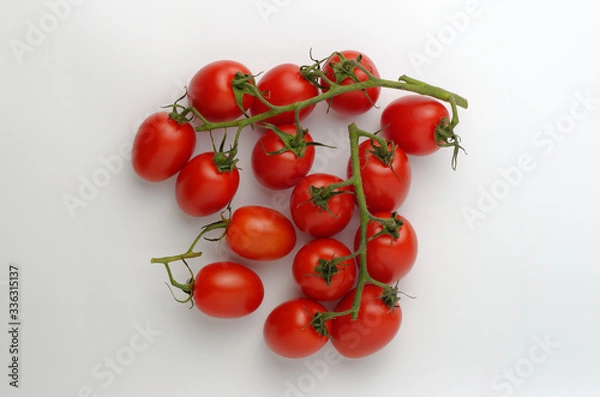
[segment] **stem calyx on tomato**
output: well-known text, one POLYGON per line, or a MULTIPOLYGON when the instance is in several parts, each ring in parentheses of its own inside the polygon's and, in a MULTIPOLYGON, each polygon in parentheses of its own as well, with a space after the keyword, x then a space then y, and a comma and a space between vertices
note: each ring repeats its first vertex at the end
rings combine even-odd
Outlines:
POLYGON ((178 108, 179 109, 185 108, 178 103, 187 97, 187 88, 184 94, 179 98, 172 104, 164 107, 167 108, 171 108, 171 112, 169 113, 169 117, 181 125, 185 124, 190 122, 194 115, 188 117, 186 113, 182 112, 178 112, 178 108))
POLYGON ((368 151, 382 162, 382 164, 388 167, 391 167, 395 156, 395 151, 397 147, 396 143, 390 142, 389 144, 383 145, 379 144, 377 145, 374 140, 370 140, 370 144, 371 148, 368 151))
POLYGON ((460 145, 461 139, 454 131, 455 124, 448 120, 449 119, 443 118, 435 130, 435 137, 436 141, 440 147, 449 147, 453 148, 452 163, 452 168, 455 170, 457 166, 457 159, 458 155, 461 150, 466 153, 466 150, 460 145))
POLYGON ((226 151, 224 150, 224 146, 227 140, 227 134, 225 133, 222 140, 218 150, 217 150, 211 133, 211 140, 214 154, 213 161, 218 171, 222 173, 231 172, 235 168, 238 161, 236 157, 238 151, 237 146, 237 142, 226 151))
POLYGON ((360 62, 363 56, 359 54, 355 60, 351 59, 347 59, 343 54, 339 52, 335 52, 324 62, 330 66, 334 74, 335 79, 335 83, 339 85, 345 80, 349 78, 356 83, 360 82, 359 78, 357 77, 355 72, 355 68, 360 67, 360 62), (332 59, 336 55, 340 60, 335 62, 332 59))
POLYGON ((289 151, 293 153, 298 158, 302 158, 306 153, 307 146, 323 146, 331 148, 333 147, 316 142, 310 142, 305 138, 309 130, 301 127, 297 129, 296 134, 292 134, 284 132, 275 125, 268 123, 262 123, 261 126, 271 131, 280 138, 283 143, 283 147, 278 150, 271 152, 267 152, 263 144, 263 149, 267 155, 277 155, 289 151))
POLYGON ((311 202, 317 207, 325 211, 332 216, 335 217, 337 216, 331 212, 328 204, 330 199, 336 195, 345 194, 352 194, 352 192, 348 190, 338 190, 337 191, 338 187, 333 185, 327 186, 311 186, 308 188, 310 197, 304 204, 311 202))
POLYGON ((404 223, 398 216, 397 212, 394 211, 389 218, 374 218, 373 220, 377 222, 382 226, 382 230, 372 236, 369 241, 377 238, 383 235, 387 235, 391 236, 396 241, 400 236, 400 232, 402 227, 404 223))
POLYGON ((335 257, 337 258, 327 259, 319 258, 317 264, 317 265, 314 269, 317 274, 309 274, 309 276, 315 276, 321 278, 326 282, 327 286, 330 286, 333 276, 337 274, 340 270, 340 267, 344 267, 348 265, 342 264, 345 258, 335 257))
POLYGON ((254 91, 251 86, 255 86, 255 76, 248 74, 244 74, 240 72, 237 72, 234 77, 232 81, 232 86, 236 103, 243 115, 247 118, 249 117, 243 104, 243 99, 244 95, 254 95, 254 91))
POLYGON ((194 275, 190 267, 187 263, 183 257, 181 259, 190 273, 190 276, 185 283, 181 283, 177 282, 173 276, 170 266, 170 262, 162 262, 166 268, 171 285, 176 288, 183 292, 186 296, 186 298, 182 300, 176 298, 170 286, 167 284, 171 293, 173 297, 177 302, 182 303, 192 302, 192 307, 194 302, 192 301, 194 288, 194 281, 195 283, 194 275))
POLYGON ((400 299, 398 294, 399 294, 397 283, 395 286, 384 289, 384 290, 380 298, 381 298, 388 308, 392 311, 399 307, 398 303, 400 299))
MULTIPOLYGON (((318 333, 323 336, 325 336, 328 338, 332 338, 327 328, 326 323, 330 318, 327 312, 318 312, 313 316, 311 315, 312 319, 305 327, 311 326, 318 333)), ((310 314, 307 309, 308 314, 310 314)))

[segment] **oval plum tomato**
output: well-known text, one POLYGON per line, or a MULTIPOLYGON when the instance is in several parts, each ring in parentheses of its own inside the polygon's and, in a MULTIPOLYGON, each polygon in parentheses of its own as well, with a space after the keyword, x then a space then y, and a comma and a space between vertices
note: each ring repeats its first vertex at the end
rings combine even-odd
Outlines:
MULTIPOLYGON (((311 83, 302 76, 299 65, 287 63, 276 66, 263 75, 257 85, 267 101, 273 105, 278 105, 282 106, 309 99, 318 95, 318 89, 311 83)), ((295 118, 294 112, 290 111, 263 120, 264 122, 277 125, 295 124, 295 118)), ((253 116, 266 112, 270 109, 258 99, 254 99, 250 111, 253 116)), ((313 111, 315 104, 302 109, 299 113, 300 121, 307 116, 313 111)))
POLYGON ((356 277, 356 265, 353 258, 342 260, 340 258, 348 257, 352 255, 351 251, 341 242, 332 238, 324 238, 311 241, 300 249, 293 260, 292 273, 303 294, 309 298, 319 301, 333 301, 341 298, 353 287, 356 277))
POLYGON ((381 116, 381 127, 386 138, 392 140, 402 148, 406 154, 413 155, 427 155, 437 151, 440 147, 437 142, 441 141, 436 138, 436 129, 443 119, 449 120, 449 113, 445 106, 437 100, 423 96, 417 95, 408 95, 397 99, 386 106, 381 116))
POLYGON ((354 197, 349 187, 338 188, 331 192, 326 188, 330 185, 342 182, 341 178, 328 174, 319 173, 306 176, 293 189, 290 200, 290 208, 293 221, 300 230, 314 237, 327 237, 332 236, 340 232, 347 226, 351 219, 354 211, 354 197))
MULTIPOLYGON (((411 181, 411 168, 406 154, 395 143, 389 143, 388 150, 384 151, 378 141, 366 140, 359 145, 359 157, 361 176, 367 206, 370 212, 392 211, 397 209, 405 200, 409 192, 411 181)), ((350 158, 347 169, 348 177, 352 177, 352 165, 350 158)))
POLYGON ((245 316, 253 312, 260 306, 264 296, 264 286, 258 275, 249 268, 233 262, 217 262, 204 266, 198 273, 194 282, 193 296, 194 302, 200 311, 210 316, 220 318, 236 318, 245 316))
POLYGON ((187 214, 193 216, 204 216, 212 214, 224 209, 234 196, 239 186, 239 173, 238 169, 234 167, 231 171, 219 171, 215 163, 214 158, 215 154, 212 152, 205 152, 193 158, 181 171, 178 176, 176 184, 176 197, 179 207, 187 214))
MULTIPOLYGON (((328 100, 331 109, 343 115, 352 116, 362 114, 373 108, 379 97, 380 93, 380 87, 373 87, 362 90, 352 91, 338 95, 328 100)), ((360 64, 373 75, 378 78, 380 77, 378 70, 372 60, 367 56, 357 51, 349 50, 340 52, 346 60, 356 60, 360 57, 360 64)), ((323 72, 328 79, 332 81, 336 81, 336 72, 341 66, 341 59, 339 55, 335 55, 328 60, 323 68, 323 72)), ((352 70, 359 82, 364 82, 370 78, 364 71, 357 67, 352 70)), ((337 83, 341 85, 347 85, 355 83, 351 76, 347 76, 337 83)), ((321 84, 326 87, 322 92, 327 92, 329 86, 326 81, 321 80, 321 84)))
MULTIPOLYGON (((361 358, 375 353, 387 345, 396 335, 400 327, 402 319, 402 313, 400 307, 395 303, 390 307, 382 298, 384 291, 381 287, 370 284, 366 284, 362 293, 358 316, 355 320, 351 320, 351 315, 336 317, 332 320, 331 338, 334 348, 342 355, 349 358, 361 358)), ((336 305, 335 312, 348 311, 352 306, 356 292, 354 288, 336 305)))
POLYGON ((236 254, 247 259, 268 261, 279 259, 287 255, 294 248, 296 241, 295 229, 290 220, 278 211, 263 206, 243 206, 234 211, 228 225, 225 238, 228 245, 236 254))
MULTIPOLYGON (((397 238, 389 233, 382 233, 384 229, 381 223, 371 220, 367 225, 367 250, 366 254, 367 258, 367 271, 372 278, 383 283, 392 283, 404 277, 413 267, 417 257, 418 249, 418 241, 416 233, 410 222, 405 218, 397 214, 395 219, 400 220, 403 224, 399 227, 397 238), (376 238, 372 237, 379 234, 376 238)), ((374 213, 375 217, 387 219, 391 219, 393 213, 387 212, 374 213)), ((358 249, 360 242, 360 228, 356 233, 354 243, 355 249, 358 249)))
POLYGON ((143 121, 136 134, 133 145, 132 154, 132 164, 135 171, 140 177, 148 181, 155 182, 166 180, 180 171, 190 158, 195 148, 196 142, 196 134, 193 127, 188 122, 181 124, 174 120, 165 112, 159 112, 151 115, 143 121))
MULTIPOLYGON (((328 337, 317 332, 311 324, 312 319, 317 312, 327 312, 327 309, 319 303, 305 298, 299 298, 285 302, 274 308, 268 316, 264 324, 263 333, 266 344, 272 351, 281 356, 289 358, 301 358, 309 356, 315 353, 323 347, 328 342, 328 337)), ((331 327, 331 321, 326 321, 325 326, 329 334, 331 327)))
MULTIPOLYGON (((190 82, 188 89, 188 103, 195 108, 209 121, 214 122, 218 122, 234 120, 242 116, 242 112, 236 101, 232 83, 237 72, 247 75, 251 74, 248 68, 238 62, 230 60, 220 60, 209 64, 201 68, 193 77, 190 82)), ((253 103, 254 97, 246 94, 242 98, 242 103, 244 110, 248 110, 253 103)))
MULTIPOLYGON (((284 150, 285 145, 281 138, 274 133, 271 129, 264 133, 254 147, 251 157, 252 169, 257 180, 264 186, 271 189, 287 189, 296 185, 301 179, 307 175, 314 161, 315 153, 315 148, 311 145, 306 145, 307 142, 313 142, 312 138, 308 132, 304 136, 304 141, 298 142, 298 146, 292 150, 279 151, 284 150), (294 153, 297 149, 298 154, 294 153)), ((287 134, 295 136, 297 131, 295 124, 276 127, 281 131, 287 134)))

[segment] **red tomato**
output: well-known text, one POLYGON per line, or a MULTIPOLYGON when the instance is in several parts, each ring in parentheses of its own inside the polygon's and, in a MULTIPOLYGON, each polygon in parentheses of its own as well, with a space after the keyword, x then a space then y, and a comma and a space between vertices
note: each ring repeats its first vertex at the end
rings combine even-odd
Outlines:
POLYGON ((245 316, 255 311, 260 305, 264 296, 264 289, 262 281, 256 273, 248 268, 239 264, 231 262, 218 262, 204 266, 198 273, 194 281, 193 298, 198 310, 210 316, 220 318, 236 318, 245 316))
POLYGON ((336 258, 348 257, 353 253, 340 241, 330 238, 324 238, 311 241, 300 249, 293 260, 292 273, 303 294, 312 299, 319 301, 332 301, 341 298, 353 287, 356 277, 356 266, 353 259, 347 259, 334 266, 323 267, 323 261, 330 261, 336 258))
POLYGON ((437 151, 440 147, 436 138, 436 129, 443 119, 449 120, 449 115, 448 111, 444 105, 434 99, 418 95, 408 95, 395 100, 386 106, 381 116, 381 126, 384 136, 398 144, 408 155, 427 155, 437 151))
MULTIPOLYGON (((263 94, 266 100, 273 105, 288 105, 297 102, 309 99, 318 95, 318 89, 311 83, 302 76, 299 65, 289 63, 278 65, 264 74, 258 83, 258 88, 263 94)), ((294 112, 287 112, 267 118, 264 122, 270 123, 276 125, 295 124, 295 119, 294 112)), ((268 107, 258 99, 255 99, 250 109, 251 114, 254 116, 268 111, 268 107)), ((301 120, 311 113, 316 105, 312 105, 303 109, 298 113, 301 120)))
MULTIPOLYGON (((288 150, 277 154, 267 154, 276 152, 280 150, 284 147, 284 141, 272 131, 268 130, 265 134, 263 134, 254 147, 251 158, 253 171, 256 178, 263 186, 272 189, 287 189, 296 185, 303 177, 307 175, 314 161, 315 151, 314 146, 305 146, 303 155, 299 157, 292 151, 288 150)), ((296 125, 286 125, 277 127, 283 132, 292 135, 296 135, 296 125)), ((312 137, 307 132, 304 136, 306 142, 312 142, 312 137)))
MULTIPOLYGON (((306 357, 315 353, 319 350, 326 344, 328 340, 327 336, 322 335, 315 330, 311 325, 311 321, 314 315, 318 312, 327 312, 327 309, 321 304, 311 300, 303 298, 298 298, 283 303, 276 307, 268 316, 264 324, 263 333, 266 344, 272 351, 281 356, 289 358, 299 358, 306 357)), ((325 323, 328 333, 331 328, 331 321, 325 323)))
MULTIPOLYGON (((372 144, 376 147, 381 147, 377 141, 366 140, 359 145, 359 158, 361 169, 361 177, 367 205, 370 212, 392 211, 397 209, 405 200, 408 194, 411 182, 411 168, 407 156, 398 146, 393 150, 391 158, 388 158, 389 164, 387 165, 373 153, 374 149, 372 144)), ((352 175, 351 158, 348 163, 347 172, 349 179, 352 175)), ((388 147, 392 149, 391 142, 388 147)))
MULTIPOLYGON (((188 103, 199 111, 208 121, 217 122, 234 120, 240 117, 243 113, 236 102, 232 82, 237 72, 244 74, 251 75, 249 69, 240 63, 229 60, 221 60, 209 64, 200 69, 193 77, 188 88, 188 103)), ((244 110, 249 109, 255 98, 250 95, 244 95, 242 98, 242 103, 244 110)))
MULTIPOLYGON (((354 195, 350 193, 343 193, 334 195, 327 200, 320 200, 319 206, 311 198, 311 191, 315 188, 327 187, 332 184, 342 182, 342 179, 333 175, 317 173, 309 175, 302 179, 292 191, 290 202, 290 207, 292 218, 297 227, 304 232, 314 237, 327 237, 332 236, 342 231, 351 220, 354 210, 354 195)), ((345 187, 341 189, 336 189, 334 192, 351 191, 349 187, 345 187)))
MULTIPOLYGON (((372 87, 365 90, 352 91, 338 95, 328 100, 331 108, 337 112, 344 115, 350 116, 362 114, 373 108, 379 97, 380 93, 380 87, 372 87)), ((367 70, 376 77, 380 77, 378 70, 372 60, 367 56, 357 51, 349 50, 339 52, 348 60, 356 60, 360 54, 362 57, 360 63, 367 70)), ((332 81, 336 81, 334 66, 341 63, 339 55, 335 55, 323 66, 323 71, 328 79, 332 81)), ((368 81, 368 75, 359 68, 354 68, 354 72, 359 82, 368 81)), ((349 85, 356 82, 351 78, 347 77, 337 84, 345 85, 349 85)), ((330 86, 322 79, 321 84, 326 87, 330 86)), ((324 88, 323 92, 328 91, 328 88, 324 88)))
MULTIPOLYGON (((349 358, 360 358, 373 354, 387 345, 396 335, 400 327, 402 319, 402 313, 399 306, 391 308, 381 298, 384 291, 381 287, 370 284, 366 284, 361 297, 359 313, 357 319, 352 320, 350 315, 333 318, 332 323, 331 338, 334 348, 342 355, 349 358)), ((335 309, 337 313, 351 308, 357 289, 353 289, 340 301, 335 309)))
POLYGON ((234 168, 230 171, 219 171, 214 161, 214 152, 205 152, 193 158, 181 171, 178 176, 176 184, 176 197, 179 207, 187 214, 193 216, 204 216, 212 214, 224 209, 234 196, 239 186, 239 173, 237 168, 234 168))
MULTIPOLYGON (((395 238, 389 234, 383 234, 367 242, 367 271, 372 278, 383 283, 392 283, 404 277, 413 267, 417 257, 418 249, 418 242, 416 233, 410 222, 398 214, 396 218, 402 220, 403 224, 399 230, 399 238, 395 238)), ((367 225, 367 240, 379 233, 383 230, 383 226, 379 223, 371 220, 367 225)), ((356 232, 354 243, 355 249, 358 249, 360 241, 360 229, 356 232)), ((380 212, 373 215, 382 218, 391 218, 391 212, 380 212)))
POLYGON ((294 248, 296 241, 295 229, 289 219, 279 212, 270 208, 259 206, 243 206, 234 211, 226 231, 226 241, 229 247, 237 254, 246 259, 259 260, 272 260, 279 259, 285 256, 294 248))
POLYGON ((196 142, 196 134, 193 127, 188 123, 181 124, 170 118, 167 112, 158 112, 146 118, 139 128, 134 140, 132 152, 132 164, 135 171, 140 177, 148 181, 155 182, 166 180, 180 171, 190 158, 195 148, 196 142))

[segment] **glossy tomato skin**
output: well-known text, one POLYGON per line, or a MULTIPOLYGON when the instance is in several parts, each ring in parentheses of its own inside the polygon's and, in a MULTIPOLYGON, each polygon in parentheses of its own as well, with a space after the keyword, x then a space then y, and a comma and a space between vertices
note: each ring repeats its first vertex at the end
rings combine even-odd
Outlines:
MULTIPOLYGON (((281 356, 289 358, 301 358, 309 356, 320 350, 327 343, 328 338, 315 331, 310 324, 313 316, 318 312, 327 312, 327 309, 319 303, 305 298, 298 298, 283 303, 276 307, 268 316, 264 324, 263 333, 266 344, 272 351, 281 356)), ((331 329, 331 321, 327 321, 325 325, 329 333, 331 329)))
MULTIPOLYGON (((359 158, 361 169, 361 177, 367 205, 370 212, 393 211, 397 209, 405 200, 410 189, 412 173, 408 158, 399 146, 395 146, 393 159, 390 165, 386 165, 376 156, 372 152, 371 142, 376 146, 380 145, 375 141, 368 140, 363 142, 359 146, 359 158)), ((351 158, 348 163, 347 172, 349 179, 352 175, 351 158)), ((388 147, 392 150, 392 143, 388 147)))
POLYGON ((278 211, 265 207, 252 205, 237 208, 233 213, 227 229, 225 238, 228 245, 236 254, 247 259, 267 261, 283 258, 294 248, 296 241, 296 235, 294 227, 290 220, 278 211))
POLYGON ((264 295, 264 286, 258 275, 249 268, 233 262, 216 262, 205 266, 198 272, 194 284, 193 297, 196 307, 202 312, 210 316, 220 318, 237 318, 245 316, 255 311, 263 301, 264 295))
MULTIPOLYGON (((404 217, 397 215, 397 219, 401 219, 404 223, 399 230, 399 239, 394 239, 390 234, 383 234, 367 242, 367 270, 370 276, 376 280, 388 284, 393 283, 407 275, 414 266, 418 252, 418 241, 416 233, 411 223, 404 217)), ((378 222, 370 221, 367 225, 367 240, 381 231, 383 227, 378 222)), ((382 218, 391 218, 391 212, 380 212, 373 215, 382 218)), ((360 229, 356 231, 354 244, 356 250, 360 242, 360 229)))
POLYGON ((400 146, 405 153, 409 155, 427 155, 437 151, 440 147, 435 137, 435 132, 436 128, 444 118, 449 119, 449 113, 445 106, 437 100, 423 96, 417 95, 408 95, 397 99, 386 106, 381 116, 381 127, 383 130, 383 136, 393 141, 400 146))
POLYGON ((297 253, 293 261, 292 270, 293 276, 296 283, 300 288, 303 294, 309 298, 319 301, 331 301, 339 299, 345 295, 354 285, 357 271, 355 261, 352 259, 343 260, 338 266, 338 271, 331 278, 329 286, 326 281, 316 269, 319 265, 319 259, 328 260, 350 256, 351 252, 344 244, 337 240, 332 238, 324 238, 311 241, 301 248, 297 253))
MULTIPOLYGON (((377 101, 380 95, 380 87, 367 88, 365 91, 360 90, 344 93, 327 100, 333 110, 345 116, 353 116, 365 113, 372 108, 377 101)), ((347 59, 356 60, 359 55, 362 55, 361 64, 372 74, 376 77, 380 77, 378 70, 372 60, 367 56, 357 51, 351 50, 347 50, 339 52, 347 59)), ((335 76, 332 64, 336 64, 340 62, 340 57, 335 55, 323 66, 323 71, 329 80, 335 81, 335 76)), ((367 74, 359 68, 355 68, 354 72, 360 83, 369 79, 367 74)), ((349 85, 355 82, 349 77, 341 81, 341 85, 349 85)), ((321 81, 321 84, 327 87, 328 85, 325 81, 321 81)), ((323 91, 327 91, 326 87, 323 91)))
MULTIPOLYGON (((220 60, 209 64, 200 69, 193 77, 190 82, 188 89, 188 103, 193 106, 209 121, 214 122, 218 122, 234 120, 242 116, 242 112, 235 100, 235 96, 232 84, 235 75, 239 72, 243 74, 251 74, 248 68, 242 64, 238 62, 230 60, 220 60)), ((248 110, 254 101, 254 97, 250 95, 244 95, 242 98, 242 104, 245 110, 248 110)))
POLYGON ((239 184, 239 172, 236 167, 230 171, 220 172, 217 168, 213 160, 214 152, 205 152, 193 158, 181 171, 178 176, 176 184, 176 196, 177 202, 182 211, 189 215, 198 217, 213 214, 224 209, 231 200, 237 191, 239 184))
MULTIPOLYGON (((325 187, 332 184, 342 182, 341 178, 330 174, 316 173, 307 176, 300 181, 294 188, 291 195, 290 203, 290 207, 292 218, 296 226, 302 231, 314 237, 330 237, 340 232, 347 226, 351 219, 354 211, 354 201, 353 194, 349 193, 338 194, 331 197, 327 203, 330 212, 316 205, 311 200, 310 187, 325 187)), ((350 188, 346 187, 337 190, 351 192, 350 188)))
MULTIPOLYGON (((285 63, 277 66, 265 73, 259 81, 257 86, 264 96, 267 101, 273 105, 286 105, 312 98, 318 95, 318 89, 301 75, 299 66, 291 63, 285 63)), ((294 112, 287 112, 267 118, 264 122, 276 125, 280 125, 295 124, 295 119, 294 112)), ((255 99, 250 109, 251 114, 254 116, 268 111, 270 109, 259 100, 255 99)), ((301 110, 299 114, 301 120, 310 114, 316 105, 312 105, 301 110)))
POLYGON ((132 164, 135 171, 140 177, 148 181, 155 182, 166 180, 176 174, 189 160, 195 148, 196 142, 196 134, 193 127, 188 123, 181 124, 170 118, 167 112, 159 112, 151 115, 143 121, 135 136, 132 151, 132 164))
MULTIPOLYGON (((287 151, 277 154, 268 155, 267 153, 275 153, 284 147, 283 141, 272 130, 267 130, 255 144, 251 157, 251 162, 253 171, 256 178, 262 185, 270 189, 281 190, 290 188, 296 185, 301 179, 307 175, 314 162, 315 152, 314 146, 307 146, 303 156, 299 158, 293 151, 287 151)), ((295 125, 287 125, 277 127, 283 132, 289 134, 296 135, 297 130, 295 125)), ((313 142, 312 138, 309 133, 305 133, 305 138, 307 142, 313 142)))
MULTIPOLYGON (((396 335, 400 327, 402 319, 402 313, 399 306, 391 310, 381 298, 383 291, 381 287, 366 283, 361 298, 361 305, 357 319, 352 321, 350 315, 334 318, 331 331, 332 343, 335 349, 342 355, 349 358, 362 358, 375 353, 387 345, 396 335)), ((335 311, 344 311, 351 308, 357 289, 352 289, 336 306, 335 311)))

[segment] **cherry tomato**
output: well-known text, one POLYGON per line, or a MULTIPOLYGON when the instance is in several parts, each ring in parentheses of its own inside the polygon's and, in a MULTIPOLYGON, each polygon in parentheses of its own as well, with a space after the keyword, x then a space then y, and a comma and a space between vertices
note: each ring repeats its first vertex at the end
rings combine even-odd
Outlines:
MULTIPOLYGON (((193 77, 188 88, 188 103, 199 111, 208 121, 217 122, 234 120, 240 117, 243 113, 236 102, 232 82, 237 72, 244 74, 251 75, 249 69, 239 62, 228 60, 221 60, 209 64, 200 69, 193 77)), ((244 110, 248 110, 253 102, 254 97, 246 94, 242 98, 242 103, 244 110)))
POLYGON ((194 302, 200 311, 210 316, 220 318, 236 318, 245 316, 255 311, 263 301, 264 293, 263 283, 257 274, 249 268, 233 262, 217 262, 205 266, 199 271, 195 279, 193 293, 194 302))
MULTIPOLYGON (((318 312, 325 312, 328 310, 322 305, 314 301, 303 298, 298 298, 283 303, 276 307, 268 316, 264 324, 263 333, 266 344, 272 351, 281 356, 291 358, 299 358, 306 357, 315 353, 319 350, 326 344, 328 340, 327 336, 322 335, 313 328, 311 321, 314 315, 318 312)), ((331 328, 331 322, 329 320, 325 325, 328 333, 331 328)))
POLYGON ((243 206, 234 211, 226 231, 226 241, 229 247, 237 254, 246 259, 259 260, 265 261, 279 259, 287 255, 294 248, 296 241, 295 229, 289 219, 279 212, 270 208, 259 206, 243 206))
MULTIPOLYGON (((302 179, 295 187, 292 192, 290 202, 290 208, 293 221, 300 230, 314 237, 327 237, 332 236, 342 231, 351 220, 354 210, 354 195, 350 193, 341 193, 331 196, 328 200, 324 199, 318 199, 318 204, 312 200, 311 190, 317 190, 342 181, 342 179, 336 176, 328 174, 317 173, 309 175, 302 179)), ((349 187, 335 189, 335 192, 351 192, 349 187)))
MULTIPOLYGON (((335 349, 342 355, 349 358, 361 358, 375 353, 387 345, 396 335, 400 327, 402 319, 402 313, 399 306, 391 308, 385 303, 382 297, 384 290, 378 286, 367 284, 364 288, 360 301, 360 307, 357 319, 352 320, 350 315, 334 318, 331 331, 332 343, 335 349)), ((346 311, 351 308, 357 289, 353 289, 340 301, 335 309, 336 312, 346 311)))
MULTIPOLYGON (((417 257, 418 249, 418 241, 416 233, 410 222, 404 217, 397 215, 396 218, 402 220, 403 224, 399 230, 399 237, 395 238, 389 234, 382 234, 375 238, 370 240, 373 236, 379 233, 383 230, 383 226, 379 223, 371 220, 367 225, 367 270, 370 276, 383 283, 392 283, 406 276, 413 267, 417 257)), ((392 213, 388 212, 374 213, 374 216, 381 218, 391 218, 392 213)), ((360 241, 360 228, 356 233, 354 243, 355 249, 358 249, 360 241)))
MULTIPOLYGON (((318 89, 301 75, 299 66, 291 63, 287 63, 276 66, 263 75, 257 85, 267 101, 273 105, 288 105, 297 102, 309 99, 318 95, 318 89)), ((278 125, 295 124, 295 119, 294 112, 286 112, 281 114, 267 118, 264 122, 278 125)), ((256 115, 269 111, 268 107, 258 99, 254 99, 250 111, 252 115, 256 115)), ((315 104, 301 110, 299 113, 300 121, 307 116, 313 111, 315 104)))
MULTIPOLYGON (((379 97, 380 93, 380 87, 373 87, 362 90, 352 91, 338 95, 328 100, 331 109, 343 115, 352 116, 362 114, 373 108, 379 97)), ((361 55, 360 64, 368 71, 376 77, 380 77, 378 70, 372 60, 367 56, 357 51, 351 50, 347 50, 339 52, 348 60, 355 60, 361 55)), ((323 71, 328 79, 332 81, 336 81, 335 71, 334 69, 336 64, 340 65, 340 59, 339 55, 333 55, 323 68, 323 71)), ((354 73, 359 82, 367 81, 369 77, 361 68, 354 67, 354 73)), ((347 77, 337 84, 346 85, 356 83, 351 77, 347 77)), ((326 87, 330 86, 322 79, 321 84, 326 87)), ((324 88, 323 92, 328 91, 328 88, 324 88)))
MULTIPOLYGON (((257 180, 264 186, 271 189, 287 189, 296 185, 303 177, 307 175, 314 161, 315 153, 314 146, 305 146, 303 155, 299 157, 294 152, 289 150, 276 154, 268 154, 274 153, 284 148, 284 143, 280 137, 275 134, 271 129, 264 133, 254 147, 251 158, 253 172, 257 180)), ((283 132, 292 135, 296 135, 297 130, 295 125, 287 125, 277 127, 283 132)), ((306 142, 312 142, 312 137, 307 132, 304 136, 306 142)))
POLYGON ((176 197, 179 207, 187 214, 193 216, 204 216, 212 214, 224 209, 234 196, 239 186, 239 173, 236 167, 229 171, 219 171, 215 163, 213 152, 205 152, 193 158, 181 171, 178 176, 176 184, 176 197))
POLYGON ((132 155, 132 164, 135 171, 140 177, 148 181, 155 182, 166 180, 176 174, 189 160, 195 148, 196 142, 196 134, 193 127, 187 122, 182 124, 170 118, 167 112, 157 112, 146 118, 137 131, 133 144, 132 155))
POLYGON ((331 261, 337 259, 350 256, 351 252, 343 243, 332 238, 324 238, 311 241, 298 251, 293 261, 292 272, 295 281, 305 296, 318 301, 333 301, 341 298, 353 287, 356 277, 356 265, 353 259, 346 259, 333 266, 331 261))
MULTIPOLYGON (((359 158, 361 169, 361 177, 367 205, 370 212, 392 211, 397 209, 405 200, 408 194, 411 182, 411 168, 407 156, 397 145, 389 144, 390 154, 385 160, 389 162, 387 166, 380 158, 373 154, 380 145, 375 141, 368 140, 363 142, 359 145, 359 158)), ((348 177, 352 176, 351 158, 347 168, 348 177)))
POLYGON ((409 95, 397 99, 386 106, 381 116, 381 127, 386 138, 392 140, 402 148, 406 154, 413 155, 427 155, 436 151, 440 148, 435 132, 437 127, 444 119, 449 120, 449 115, 448 111, 444 105, 434 99, 423 96, 415 95, 409 95))

